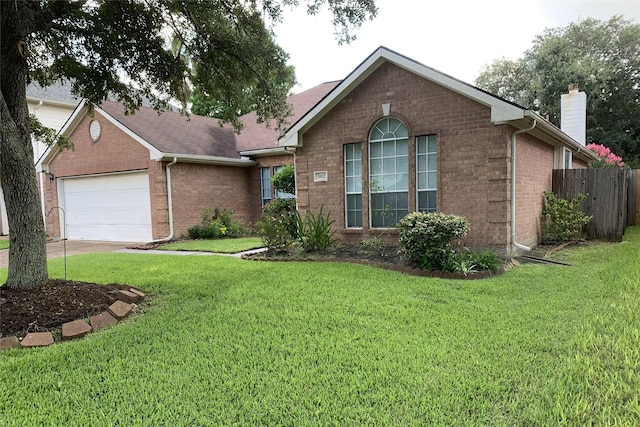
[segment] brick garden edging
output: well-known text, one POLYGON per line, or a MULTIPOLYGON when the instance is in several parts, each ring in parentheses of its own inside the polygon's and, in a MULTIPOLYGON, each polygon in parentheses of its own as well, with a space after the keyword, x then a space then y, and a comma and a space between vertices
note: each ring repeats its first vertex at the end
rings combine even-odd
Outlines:
MULTIPOLYGON (((107 310, 97 315, 90 317, 89 321, 83 319, 79 319, 65 323, 61 327, 61 340, 67 340, 78 339, 91 332, 97 331, 113 325, 119 321, 129 316, 134 310, 137 303, 142 301, 147 295, 138 289, 127 285, 121 285, 121 290, 116 293, 116 301, 107 308, 107 310)), ((54 341, 53 335, 49 332, 38 332, 34 333, 29 333, 21 340, 16 336, 11 336, 0 338, 0 351, 10 349, 22 347, 39 347, 52 345, 54 341)))

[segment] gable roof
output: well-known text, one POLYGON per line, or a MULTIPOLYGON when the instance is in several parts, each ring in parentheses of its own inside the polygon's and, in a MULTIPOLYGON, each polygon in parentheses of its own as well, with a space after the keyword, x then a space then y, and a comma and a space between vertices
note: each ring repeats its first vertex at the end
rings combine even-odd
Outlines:
MULTIPOLYGON (((240 134, 236 133, 230 125, 220 126, 219 119, 194 115, 186 116, 174 111, 166 111, 159 113, 150 107, 142 106, 133 114, 127 116, 123 104, 113 101, 104 101, 100 106, 95 108, 96 113, 100 114, 150 151, 151 158, 158 160, 174 160, 198 163, 229 164, 243 166, 249 166, 256 163, 243 156, 249 155, 256 156, 286 153, 277 143, 280 132, 262 123, 258 123, 256 112, 251 112, 240 117, 244 127, 240 134)), ((292 113, 289 117, 289 122, 294 123, 318 102, 326 96, 340 82, 328 82, 289 97, 286 101, 292 106, 292 113)), ((60 132, 64 135, 69 136, 88 112, 88 106, 81 102, 60 132)), ((49 147, 38 162, 38 170, 46 169, 46 165, 51 162, 59 150, 55 147, 49 147)))
MULTIPOLYGON (((276 148, 278 147, 277 141, 281 134, 279 131, 262 123, 257 123, 257 115, 254 111, 239 117, 245 127, 237 137, 237 143, 238 151, 249 154, 252 151, 276 148)), ((288 97, 287 101, 291 106, 292 113, 288 119, 290 125, 295 123, 309 111, 314 106, 328 95, 341 81, 334 81, 324 83, 302 92, 288 97)))
POLYGON ((278 144, 283 147, 298 147, 303 145, 303 134, 309 129, 382 65, 387 62, 395 65, 490 108, 491 112, 491 121, 495 124, 508 124, 518 129, 523 129, 529 127, 534 119, 538 125, 532 134, 552 144, 561 143, 569 147, 588 160, 597 160, 597 156, 593 153, 564 133, 558 128, 533 111, 501 98, 481 89, 438 71, 382 46, 377 49, 353 71, 332 91, 287 130, 278 140, 278 144))

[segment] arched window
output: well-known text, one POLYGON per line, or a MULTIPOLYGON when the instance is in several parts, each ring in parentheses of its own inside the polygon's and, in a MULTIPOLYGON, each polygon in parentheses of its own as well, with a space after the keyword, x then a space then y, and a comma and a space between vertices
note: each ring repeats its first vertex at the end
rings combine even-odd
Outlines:
POLYGON ((369 179, 371 228, 382 228, 393 227, 402 218, 408 214, 409 175, 408 154, 408 133, 405 125, 398 119, 391 117, 386 117, 376 123, 371 130, 369 137, 369 179))

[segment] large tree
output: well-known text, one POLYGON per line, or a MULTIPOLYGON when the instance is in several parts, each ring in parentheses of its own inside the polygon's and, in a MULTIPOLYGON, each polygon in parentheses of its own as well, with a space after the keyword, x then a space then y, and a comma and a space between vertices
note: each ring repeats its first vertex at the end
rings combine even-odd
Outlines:
POLYGON ((616 15, 607 21, 587 19, 561 27, 547 29, 533 41, 533 46, 525 52, 522 58, 514 60, 500 59, 485 67, 475 82, 480 87, 521 105, 535 109, 559 126, 561 94, 567 93, 569 84, 578 83, 580 89, 587 93, 587 141, 605 145, 624 158, 627 163, 640 167, 640 25, 616 15))
MULTIPOLYGON (((33 287, 48 279, 45 236, 30 139, 29 118, 26 100, 26 86, 31 79, 45 86, 57 80, 70 80, 74 94, 84 98, 89 105, 98 105, 103 99, 116 98, 130 111, 135 111, 146 97, 158 109, 166 108, 170 100, 187 101, 186 82, 190 80, 210 95, 230 104, 232 108, 224 108, 220 118, 237 126, 239 110, 233 104, 242 105, 248 93, 260 119, 283 125, 289 112, 286 98, 293 82, 292 68, 287 65, 288 56, 274 41, 271 25, 280 21, 284 7, 300 5, 298 0, 204 0, 177 1, 168 0, 90 1, 14 0, 0 2, 0 179, 5 198, 11 235, 7 287, 33 287), (175 54, 167 40, 173 38, 180 39, 181 49, 192 59, 189 68, 180 54, 175 54)), ((374 0, 305 0, 308 13, 316 13, 324 4, 331 10, 338 42, 350 41, 353 30, 377 13, 374 0)))

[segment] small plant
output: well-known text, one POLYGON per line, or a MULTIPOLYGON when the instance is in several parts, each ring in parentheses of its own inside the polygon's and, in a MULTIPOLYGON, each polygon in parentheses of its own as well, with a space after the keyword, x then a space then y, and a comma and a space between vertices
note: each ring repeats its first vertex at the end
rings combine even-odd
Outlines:
POLYGON ((303 219, 297 210, 295 213, 296 233, 297 239, 305 252, 320 251, 324 251, 329 249, 334 245, 335 241, 333 238, 335 231, 332 230, 332 225, 335 221, 330 219, 330 212, 325 216, 323 213, 323 207, 321 207, 317 215, 313 215, 310 211, 306 212, 303 219))
POLYGON ((467 248, 464 253, 464 257, 476 266, 477 271, 484 271, 497 272, 501 268, 504 263, 504 259, 500 257, 499 254, 492 250, 486 250, 479 252, 467 248))
POLYGON ((451 271, 449 266, 455 259, 456 254, 453 244, 454 240, 465 236, 468 229, 467 220, 459 216, 436 213, 425 213, 415 212, 404 217, 399 223, 400 230, 399 239, 400 251, 406 256, 408 260, 421 269, 451 271))
POLYGON ((238 237, 247 233, 241 224, 233 220, 233 211, 226 209, 221 210, 217 208, 215 209, 208 208, 203 211, 201 218, 201 224, 188 228, 189 239, 216 239, 224 237, 238 237))
POLYGON ((574 199, 570 201, 561 198, 550 192, 544 192, 546 202, 541 214, 542 243, 573 241, 581 237, 583 226, 589 222, 592 218, 580 210, 580 206, 587 196, 581 193, 577 195, 574 199))
POLYGON ((385 246, 384 242, 380 236, 375 236, 370 238, 364 239, 359 243, 359 252, 366 254, 380 254, 384 250, 385 246))
POLYGON ((262 241, 265 246, 271 250, 280 251, 287 251, 293 241, 297 238, 296 212, 296 203, 295 199, 282 199, 278 198, 264 206, 262 216, 256 225, 262 241))

